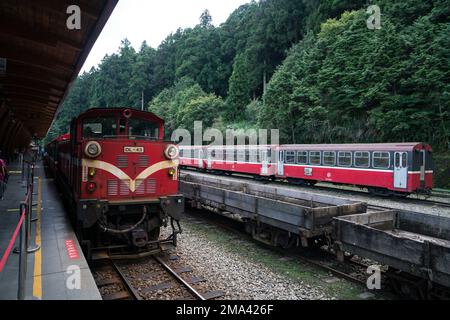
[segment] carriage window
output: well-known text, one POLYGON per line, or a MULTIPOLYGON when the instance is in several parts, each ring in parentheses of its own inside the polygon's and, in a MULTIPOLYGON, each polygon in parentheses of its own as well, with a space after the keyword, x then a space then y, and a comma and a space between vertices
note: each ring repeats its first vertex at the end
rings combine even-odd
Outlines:
POLYGON ((229 158, 226 159, 233 162, 235 162, 237 158, 237 151, 235 150, 228 150, 227 153, 228 151, 228 156, 229 158))
POLYGON ((308 152, 306 151, 300 151, 302 152, 297 152, 297 164, 308 164, 308 152))
POLYGON ((258 162, 258 151, 254 149, 252 150, 250 150, 250 162, 258 162))
POLYGON ((234 154, 233 150, 226 150, 224 151, 225 153, 225 160, 228 161, 234 161, 233 157, 234 155, 234 154))
POLYGON ((338 155, 338 165, 340 166, 344 166, 348 167, 352 165, 352 153, 350 152, 339 152, 338 155))
POLYGON ((131 118, 128 120, 129 134, 130 138, 137 138, 158 139, 159 137, 159 126, 157 123, 142 119, 131 118))
POLYGON ((363 168, 367 168, 370 167, 370 157, 369 152, 355 152, 354 159, 355 167, 363 168))
MULTIPOLYGON (((405 151, 404 153, 395 153, 395 158, 394 163, 395 167, 400 167, 400 157, 401 159, 401 166, 402 168, 406 168, 407 166, 407 159, 408 155, 405 151)), ((418 161, 421 162, 421 160, 418 161)))
POLYGON ((390 156, 389 152, 374 152, 373 155, 373 167, 382 169, 389 168, 390 164, 390 156))
POLYGON ((286 152, 286 154, 285 163, 290 164, 294 164, 296 162, 295 155, 295 151, 290 151, 286 152))
POLYGON ((245 151, 243 150, 238 150, 237 153, 237 161, 240 162, 244 162, 245 160, 245 151))
POLYGON ((97 118, 93 119, 85 119, 83 122, 83 138, 102 138, 106 136, 116 136, 117 132, 117 122, 116 118, 97 118))
POLYGON ((321 163, 321 153, 320 151, 318 152, 310 152, 310 164, 313 165, 320 165, 321 163))
POLYGON ((334 152, 324 152, 324 157, 323 162, 324 160, 324 165, 333 166, 335 165, 336 159, 336 153, 334 152))
POLYGON ((213 155, 213 159, 219 161, 223 161, 224 159, 224 150, 220 149, 215 149, 213 152, 212 157, 213 155))
POLYGON ((248 162, 246 163, 250 162, 250 152, 249 150, 245 150, 245 162, 248 162))

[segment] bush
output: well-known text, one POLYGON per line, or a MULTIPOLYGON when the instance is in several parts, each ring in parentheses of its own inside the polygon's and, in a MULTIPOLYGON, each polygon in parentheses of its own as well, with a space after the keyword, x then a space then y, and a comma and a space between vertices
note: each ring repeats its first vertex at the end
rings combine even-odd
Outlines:
POLYGON ((434 188, 441 188, 450 189, 450 155, 448 154, 435 154, 433 158, 434 158, 434 188))

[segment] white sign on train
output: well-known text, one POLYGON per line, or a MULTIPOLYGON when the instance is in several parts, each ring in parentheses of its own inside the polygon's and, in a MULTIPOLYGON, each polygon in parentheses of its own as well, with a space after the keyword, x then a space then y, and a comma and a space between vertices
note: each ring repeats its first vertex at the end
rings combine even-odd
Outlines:
POLYGON ((124 147, 124 153, 144 153, 144 147, 124 147))

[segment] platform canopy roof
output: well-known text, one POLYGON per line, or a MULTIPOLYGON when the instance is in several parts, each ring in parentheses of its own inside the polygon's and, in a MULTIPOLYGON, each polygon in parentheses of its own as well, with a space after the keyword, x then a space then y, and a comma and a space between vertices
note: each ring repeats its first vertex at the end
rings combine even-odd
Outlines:
POLYGON ((5 153, 11 153, 14 148, 23 147, 29 144, 33 137, 41 138, 45 136, 57 112, 84 63, 90 51, 119 0, 0 0, 0 149, 5 153), (76 4, 80 9, 81 29, 68 29, 67 22, 72 26, 74 21, 72 15, 77 12, 67 9, 76 4))

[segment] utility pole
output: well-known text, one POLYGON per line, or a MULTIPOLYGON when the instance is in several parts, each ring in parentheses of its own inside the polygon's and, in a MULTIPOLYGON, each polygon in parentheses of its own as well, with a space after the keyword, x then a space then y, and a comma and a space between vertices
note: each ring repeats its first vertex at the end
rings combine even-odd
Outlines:
POLYGON ((142 89, 141 107, 141 110, 144 111, 144 92, 142 89))

